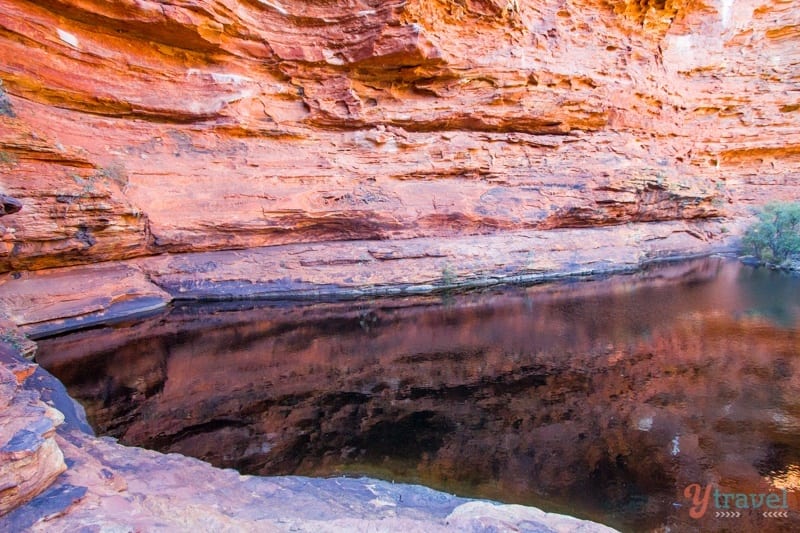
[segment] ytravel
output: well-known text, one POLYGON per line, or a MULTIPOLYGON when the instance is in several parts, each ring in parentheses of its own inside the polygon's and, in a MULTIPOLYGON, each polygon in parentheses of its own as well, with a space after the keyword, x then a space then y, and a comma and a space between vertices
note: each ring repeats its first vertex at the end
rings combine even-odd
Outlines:
POLYGON ((734 510, 738 511, 751 509, 766 511, 783 510, 788 511, 788 501, 786 489, 782 489, 779 493, 728 493, 722 492, 717 488, 712 489, 712 484, 706 485, 704 489, 700 484, 694 483, 684 488, 684 496, 692 501, 689 513, 691 518, 698 519, 704 516, 708 508, 710 502, 712 502, 716 510, 734 510))

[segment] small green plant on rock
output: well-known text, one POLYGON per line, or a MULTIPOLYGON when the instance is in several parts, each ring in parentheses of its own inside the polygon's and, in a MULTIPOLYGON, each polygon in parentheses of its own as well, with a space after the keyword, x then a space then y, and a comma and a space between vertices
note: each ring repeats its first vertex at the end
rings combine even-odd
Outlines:
POLYGON ((800 203, 772 203, 763 207, 757 214, 758 221, 746 230, 743 240, 743 251, 756 257, 763 263, 779 266, 785 266, 794 258, 800 256, 800 203))
POLYGON ((94 177, 85 178, 77 174, 71 174, 72 179, 74 180, 76 184, 82 187, 82 190, 80 196, 84 196, 93 193, 95 188, 94 183, 94 177))
POLYGON ((16 165, 18 161, 16 155, 8 151, 0 150, 0 165, 3 165, 7 166, 12 167, 16 165))
POLYGON ((10 345, 13 349, 17 351, 21 351, 23 347, 22 344, 23 339, 21 338, 20 334, 12 330, 8 329, 3 329, 0 333, 0 343, 4 343, 10 345))
POLYGON ((121 163, 116 163, 116 162, 104 167, 100 168, 96 174, 96 178, 103 180, 112 181, 116 183, 124 191, 127 187, 129 179, 125 166, 121 163))
POLYGON ((75 173, 69 174, 72 179, 81 189, 78 197, 82 198, 87 196, 91 196, 98 192, 98 185, 102 189, 104 185, 108 185, 112 182, 116 183, 124 193, 128 183, 128 176, 125 167, 120 163, 114 163, 108 166, 99 168, 95 173, 89 176, 85 177, 75 173))
POLYGON ((450 267, 450 266, 446 264, 442 267, 441 274, 441 281, 442 285, 447 286, 451 286, 455 284, 457 280, 457 277, 455 273, 450 267))
POLYGON ((12 109, 10 101, 9 101, 4 88, 2 79, 0 82, 0 116, 5 116, 13 118, 16 116, 12 109))

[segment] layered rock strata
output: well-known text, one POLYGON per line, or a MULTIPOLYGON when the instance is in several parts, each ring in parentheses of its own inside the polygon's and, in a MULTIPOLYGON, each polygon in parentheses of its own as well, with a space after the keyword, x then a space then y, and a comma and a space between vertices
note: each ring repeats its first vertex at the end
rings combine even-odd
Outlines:
MULTIPOLYGON (((798 73, 800 13, 789 0, 642 1, 526 0, 351 0, 312 5, 294 0, 159 2, 42 1, 0 0, 0 315, 37 336, 155 309, 174 298, 309 295, 403 294, 454 286, 624 268, 669 254, 701 253, 733 243, 752 207, 773 199, 796 199, 800 153, 798 73), (108 262, 85 271, 44 269, 108 262)), ((40 489, 55 467, 31 474, 32 486, 3 481, 2 494, 25 499, 40 489)), ((54 490, 55 502, 80 502, 86 495, 78 482, 54 490)), ((40 427, 30 442, 51 442, 52 426, 40 427)), ((18 397, 17 385, 6 379, 3 398, 18 397)), ((112 516, 117 499, 104 499, 112 516)))
POLYGON ((535 283, 572 276, 579 277, 638 269, 652 261, 733 249, 736 241, 728 232, 723 239, 712 235, 719 234, 720 222, 699 225, 682 222, 669 222, 646 228, 635 226, 553 230, 534 234, 519 232, 472 237, 422 238, 388 242, 356 241, 287 245, 257 248, 244 251, 219 251, 150 257, 86 266, 77 266, 9 274, 0 286, 0 303, 7 318, 33 338, 124 320, 158 310, 172 301, 255 299, 288 300, 330 300, 396 297, 489 286, 504 283, 535 283))
POLYGON ((4 220, 0 270, 34 269, 155 254, 335 240, 443 237, 660 221, 735 217, 768 198, 797 197, 791 177, 800 169, 797 75, 800 14, 786 0, 689 2, 444 0, 342 1, 313 6, 293 0, 254 2, 203 1, 166 4, 3 0, 0 4, 0 149, 1 193, 22 202, 23 210, 4 220))

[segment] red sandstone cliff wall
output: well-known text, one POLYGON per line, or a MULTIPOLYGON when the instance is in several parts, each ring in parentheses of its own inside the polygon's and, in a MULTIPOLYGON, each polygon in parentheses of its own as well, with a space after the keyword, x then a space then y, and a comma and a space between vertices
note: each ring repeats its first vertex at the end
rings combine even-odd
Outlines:
POLYGON ((792 180, 800 168, 800 13, 789 0, 657 0, 596 2, 584 0, 343 0, 311 4, 294 0, 191 0, 175 2, 78 0, 0 1, 0 193, 22 201, 22 212, 3 218, 0 272, 151 254, 321 240, 433 236, 740 215, 749 204, 797 194, 792 180))

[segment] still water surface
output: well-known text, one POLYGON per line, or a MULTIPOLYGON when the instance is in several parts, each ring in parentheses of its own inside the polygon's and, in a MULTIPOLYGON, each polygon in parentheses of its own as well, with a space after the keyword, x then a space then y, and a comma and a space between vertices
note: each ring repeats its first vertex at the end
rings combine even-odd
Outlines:
POLYGON ((710 257, 688 263, 655 266, 640 274, 474 294, 337 304, 295 305, 239 304, 174 307, 159 316, 121 327, 97 329, 41 341, 38 362, 59 377, 85 407, 96 431, 118 437, 124 443, 187 454, 251 474, 368 475, 404 482, 417 482, 458 494, 533 505, 600 521, 627 531, 800 531, 800 399, 800 278, 710 257), (692 519, 685 489, 693 484, 725 494, 772 494, 788 507, 788 518, 765 517, 762 509, 741 509, 739 518, 719 517, 713 491, 703 516, 692 519))

